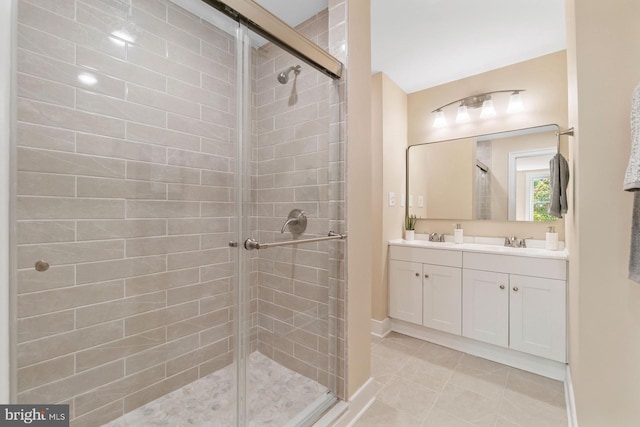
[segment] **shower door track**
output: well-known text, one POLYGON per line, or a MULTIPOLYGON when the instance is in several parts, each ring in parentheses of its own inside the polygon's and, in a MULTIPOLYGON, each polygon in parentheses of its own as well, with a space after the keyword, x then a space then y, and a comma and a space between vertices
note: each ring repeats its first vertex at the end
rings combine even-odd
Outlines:
POLYGON ((253 1, 245 0, 201 0, 205 3, 216 9, 235 20, 245 25, 251 30, 304 61, 333 79, 338 79, 342 78, 343 65, 339 60, 322 49, 279 18, 253 1))

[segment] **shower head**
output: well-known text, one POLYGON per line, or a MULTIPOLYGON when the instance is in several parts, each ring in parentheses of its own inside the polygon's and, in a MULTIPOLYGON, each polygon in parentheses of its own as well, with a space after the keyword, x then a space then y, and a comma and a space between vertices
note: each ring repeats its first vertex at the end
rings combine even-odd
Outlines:
POLYGON ((288 81, 290 72, 293 71, 296 76, 300 73, 301 67, 300 65, 296 65, 290 67, 285 71, 280 72, 277 78, 280 83, 285 85, 288 81))

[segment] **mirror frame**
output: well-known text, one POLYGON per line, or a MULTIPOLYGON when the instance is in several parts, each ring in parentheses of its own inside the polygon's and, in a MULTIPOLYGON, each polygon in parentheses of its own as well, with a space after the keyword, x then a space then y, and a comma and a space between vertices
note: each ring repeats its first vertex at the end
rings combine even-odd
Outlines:
MULTIPOLYGON (((410 149, 414 147, 431 144, 457 141, 470 138, 478 138, 505 134, 513 132, 523 132, 523 134, 537 133, 533 130, 543 128, 549 128, 539 132, 552 131, 555 129, 556 133, 560 133, 560 126, 556 123, 551 123, 523 128, 507 130, 486 134, 479 134, 457 137, 457 138, 420 143, 411 145, 407 147, 405 157, 405 217, 409 216, 409 193, 410 189, 409 184, 410 173, 409 166, 409 159, 410 149)), ((473 219, 464 219, 464 221, 494 221, 503 222, 499 220, 473 219)), ((532 223, 532 221, 516 221, 508 220, 508 222, 521 223, 532 223)), ((439 218, 419 218, 417 219, 430 220, 442 220, 439 218)), ((559 136, 557 136, 556 151, 559 152, 559 136)), ((463 221, 460 219, 452 218, 451 220, 458 220, 463 221)), ((556 219, 561 221, 561 218, 556 219)), ((552 223, 550 220, 548 223, 552 223)), ((448 218, 443 220, 448 220, 448 218)))

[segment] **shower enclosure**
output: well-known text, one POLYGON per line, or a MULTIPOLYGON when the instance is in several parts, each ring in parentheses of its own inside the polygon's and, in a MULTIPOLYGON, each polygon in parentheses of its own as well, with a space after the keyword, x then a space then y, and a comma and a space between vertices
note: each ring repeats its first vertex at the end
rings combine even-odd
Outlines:
MULTIPOLYGON (((211 6, 225 7, 217 2, 196 0, 18 0, 15 147, 17 155, 15 245, 16 256, 13 402, 69 405, 72 426, 177 425, 308 425, 344 394, 344 298, 345 268, 343 100, 342 81, 297 56, 294 49, 271 41, 211 6)), ((328 47, 329 15, 326 9, 296 27, 325 51, 328 47)))

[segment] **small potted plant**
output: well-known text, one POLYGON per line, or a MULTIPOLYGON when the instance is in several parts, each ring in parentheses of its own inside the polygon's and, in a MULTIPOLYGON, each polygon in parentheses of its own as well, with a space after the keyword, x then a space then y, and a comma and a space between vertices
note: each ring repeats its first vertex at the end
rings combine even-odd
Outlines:
POLYGON ((414 240, 415 229, 416 219, 417 221, 416 215, 408 215, 405 219, 405 240, 410 241, 410 240, 414 240))

